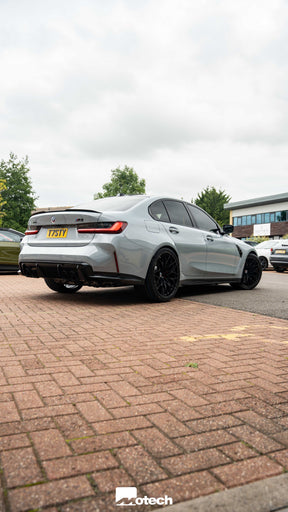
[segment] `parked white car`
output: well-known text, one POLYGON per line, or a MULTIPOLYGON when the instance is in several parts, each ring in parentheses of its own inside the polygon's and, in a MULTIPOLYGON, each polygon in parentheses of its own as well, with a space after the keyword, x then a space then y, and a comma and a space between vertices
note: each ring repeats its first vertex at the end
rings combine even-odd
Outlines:
POLYGON ((261 263, 262 269, 263 270, 267 269, 269 267, 273 268, 270 262, 270 257, 272 253, 273 247, 275 247, 279 242, 279 240, 275 240, 271 239, 260 243, 256 246, 255 247, 257 254, 261 263))

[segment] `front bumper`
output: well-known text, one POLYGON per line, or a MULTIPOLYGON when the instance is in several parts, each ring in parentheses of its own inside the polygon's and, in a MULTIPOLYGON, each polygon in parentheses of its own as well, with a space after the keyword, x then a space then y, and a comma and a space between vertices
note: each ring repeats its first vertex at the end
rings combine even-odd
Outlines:
POLYGON ((78 263, 64 262, 58 263, 46 261, 42 261, 38 263, 25 261, 20 263, 20 269, 22 274, 27 277, 36 278, 45 278, 56 279, 63 282, 98 287, 109 287, 144 284, 144 279, 131 275, 112 272, 95 272, 89 264, 83 263, 78 263))

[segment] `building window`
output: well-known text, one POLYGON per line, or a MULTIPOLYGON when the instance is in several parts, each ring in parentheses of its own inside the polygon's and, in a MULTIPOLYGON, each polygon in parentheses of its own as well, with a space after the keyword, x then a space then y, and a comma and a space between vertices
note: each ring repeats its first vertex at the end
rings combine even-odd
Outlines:
POLYGON ((270 214, 269 213, 265 213, 264 216, 264 223, 269 223, 270 221, 270 214))
POLYGON ((276 212, 268 213, 270 212, 259 214, 247 215, 240 217, 233 217, 233 226, 242 226, 267 223, 280 222, 288 221, 288 210, 284 210, 276 212))
POLYGON ((262 222, 262 215, 261 214, 257 214, 256 217, 256 224, 261 224, 262 222))
POLYGON ((276 212, 276 222, 286 221, 286 213, 288 212, 284 211, 279 211, 281 212, 276 212))

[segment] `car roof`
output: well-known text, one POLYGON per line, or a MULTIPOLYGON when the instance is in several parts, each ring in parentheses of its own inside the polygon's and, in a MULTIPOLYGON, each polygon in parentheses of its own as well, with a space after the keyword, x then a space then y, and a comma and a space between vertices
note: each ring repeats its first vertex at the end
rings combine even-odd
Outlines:
POLYGON ((68 210, 86 210, 103 212, 112 211, 125 211, 130 209, 139 204, 152 201, 163 200, 173 200, 175 201, 186 202, 181 199, 173 197, 162 196, 144 195, 125 195, 121 196, 115 196, 96 199, 90 202, 82 204, 76 205, 68 210))
POLYGON ((14 233, 24 236, 24 233, 21 232, 12 228, 10 228, 0 227, 0 231, 4 231, 10 233, 8 232, 13 233, 14 233))

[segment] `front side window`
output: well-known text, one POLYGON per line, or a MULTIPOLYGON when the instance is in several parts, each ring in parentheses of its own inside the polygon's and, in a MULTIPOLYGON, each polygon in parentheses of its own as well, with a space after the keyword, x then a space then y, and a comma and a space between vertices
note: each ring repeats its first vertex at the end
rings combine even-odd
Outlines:
POLYGON ((164 203, 169 216, 170 220, 171 223, 180 225, 188 227, 192 227, 192 223, 187 211, 183 203, 179 201, 173 200, 165 200, 164 203))
POLYGON ((195 221, 195 223, 199 229, 206 231, 211 231, 215 232, 220 230, 217 224, 209 215, 199 208, 193 205, 191 205, 187 204, 187 207, 192 216, 192 217, 195 221))

